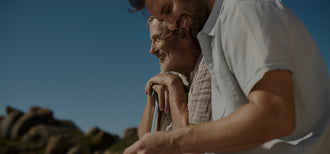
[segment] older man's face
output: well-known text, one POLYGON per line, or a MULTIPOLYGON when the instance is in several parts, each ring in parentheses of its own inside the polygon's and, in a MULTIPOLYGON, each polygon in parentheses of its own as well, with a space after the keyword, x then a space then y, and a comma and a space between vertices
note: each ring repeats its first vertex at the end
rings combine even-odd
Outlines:
POLYGON ((195 55, 185 48, 183 43, 184 39, 178 35, 174 36, 175 35, 172 35, 166 38, 161 38, 163 32, 160 27, 160 23, 159 21, 155 19, 150 24, 150 38, 152 42, 151 48, 150 50, 150 54, 157 56, 157 58, 159 58, 160 67, 162 72, 175 71, 180 73, 185 72, 188 68, 188 70, 191 69, 194 64, 196 58, 195 55))

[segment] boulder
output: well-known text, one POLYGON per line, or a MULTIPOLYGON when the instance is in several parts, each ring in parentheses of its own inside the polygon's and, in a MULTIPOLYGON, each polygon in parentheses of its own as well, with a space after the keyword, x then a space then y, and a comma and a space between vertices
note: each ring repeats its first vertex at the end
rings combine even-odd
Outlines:
POLYGON ((99 131, 97 134, 91 137, 91 140, 94 146, 93 145, 93 149, 102 150, 103 150, 110 147, 112 144, 116 142, 116 138, 108 133, 103 131, 99 131))
POLYGON ((125 130, 124 133, 124 138, 129 138, 130 137, 137 136, 137 128, 129 128, 125 130))
POLYGON ((39 151, 45 147, 45 143, 39 142, 30 142, 28 143, 16 142, 15 145, 18 154, 37 154, 38 152, 39 151))
POLYGON ((97 127, 92 128, 85 134, 71 121, 54 119, 53 112, 49 109, 37 107, 31 107, 26 114, 11 107, 6 107, 7 117, 0 116, 0 134, 7 138, 0 138, 0 154, 9 154, 13 153, 18 154, 37 154, 41 153, 50 154, 102 154, 110 153, 108 154, 122 153, 123 149, 135 141, 137 137, 132 138, 138 129, 134 128, 127 129, 124 134, 127 139, 121 141, 118 135, 113 135, 101 130, 97 127), (121 149, 119 150, 105 150, 114 146, 117 145, 115 149, 121 149), (119 144, 115 143, 119 141, 119 144))
POLYGON ((23 136, 23 142, 30 142, 37 141, 44 142, 48 141, 49 138, 54 135, 65 134, 72 134, 76 132, 77 130, 78 129, 73 129, 69 127, 58 126, 50 125, 39 124, 34 126, 23 136))
POLYGON ((91 152, 90 147, 89 149, 88 145, 84 144, 80 144, 82 145, 77 145, 73 147, 69 150, 67 154, 90 154, 91 152))
POLYGON ((9 137, 10 133, 11 130, 16 121, 23 115, 23 112, 16 110, 10 110, 7 115, 2 121, 0 125, 0 136, 1 138, 5 138, 9 137))
POLYGON ((138 140, 137 129, 138 128, 129 128, 124 131, 124 138, 120 140, 114 144, 107 150, 106 149, 106 154, 118 154, 123 153, 126 148, 133 144, 138 140))
POLYGON ((86 136, 93 136, 100 132, 100 129, 97 127, 95 126, 91 128, 86 134, 86 136))
POLYGON ((77 130, 81 131, 72 121, 66 120, 59 120, 53 119, 52 124, 53 125, 60 126, 68 128, 77 130))
POLYGON ((30 128, 38 124, 47 124, 51 123, 53 116, 53 112, 47 109, 41 109, 43 110, 39 110, 36 112, 31 112, 22 116, 18 121, 14 124, 10 133, 10 138, 12 139, 16 139, 20 136, 24 135, 30 128))
POLYGON ((105 151, 104 154, 122 154, 122 152, 115 152, 105 151))
POLYGON ((8 115, 13 112, 23 112, 10 106, 6 106, 6 114, 8 115))
POLYGON ((106 152, 102 151, 94 151, 93 154, 104 154, 106 152))
POLYGON ((0 133, 1 131, 1 124, 5 117, 0 115, 0 133))
POLYGON ((0 153, 3 154, 18 154, 19 152, 19 150, 14 145, 10 145, 6 147, 1 147, 0 145, 0 153))
POLYGON ((37 111, 44 109, 36 106, 32 106, 31 108, 30 106, 29 113, 34 113, 39 112, 37 111))
POLYGON ((0 124, 1 122, 5 117, 0 115, 0 124))
POLYGON ((67 152, 71 146, 72 145, 68 143, 66 138, 62 136, 52 136, 49 140, 45 149, 45 154, 63 154, 67 152))

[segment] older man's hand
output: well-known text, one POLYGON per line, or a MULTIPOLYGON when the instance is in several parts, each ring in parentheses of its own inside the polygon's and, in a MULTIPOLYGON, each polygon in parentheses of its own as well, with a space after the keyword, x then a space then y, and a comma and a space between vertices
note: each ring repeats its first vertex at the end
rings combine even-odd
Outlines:
POLYGON ((177 95, 181 97, 187 97, 185 93, 185 88, 184 90, 183 82, 180 78, 180 77, 176 75, 163 73, 159 73, 159 74, 155 76, 148 81, 146 85, 146 94, 151 95, 151 91, 154 90, 158 95, 159 104, 159 108, 160 110, 166 112, 164 113, 169 113, 170 109, 170 96, 174 96, 177 95), (178 94, 173 94, 175 93, 180 93, 178 94))

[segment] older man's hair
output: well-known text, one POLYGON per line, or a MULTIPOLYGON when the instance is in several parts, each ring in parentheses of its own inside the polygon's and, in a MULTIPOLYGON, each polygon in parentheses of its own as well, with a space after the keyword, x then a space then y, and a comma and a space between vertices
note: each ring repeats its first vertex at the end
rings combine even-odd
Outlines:
POLYGON ((148 19, 148 24, 149 28, 152 22, 156 22, 158 23, 157 25, 161 32, 161 39, 164 39, 170 36, 170 35, 174 35, 172 31, 169 30, 165 22, 161 21, 160 21, 154 17, 152 16, 151 15, 148 19))

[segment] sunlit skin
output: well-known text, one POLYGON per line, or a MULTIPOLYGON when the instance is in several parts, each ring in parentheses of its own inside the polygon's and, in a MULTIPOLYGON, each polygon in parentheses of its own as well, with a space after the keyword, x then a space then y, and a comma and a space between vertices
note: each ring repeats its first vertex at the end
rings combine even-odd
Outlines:
POLYGON ((192 29, 196 33, 192 33, 194 38, 196 34, 202 27, 203 23, 208 17, 208 13, 206 13, 211 11, 214 0, 199 1, 198 5, 195 1, 183 0, 145 0, 145 5, 149 13, 161 21, 165 21, 165 22, 170 30, 185 30, 192 29))
MULTIPOLYGON (((192 15, 188 13, 188 12, 181 9, 183 4, 179 1, 181 0, 146 0, 145 3, 147 9, 150 14, 151 14, 159 20, 161 21, 165 21, 167 25, 170 30, 175 30, 180 28, 183 27, 184 21, 183 19, 187 19, 187 15, 192 15)), ((188 22, 186 26, 190 26, 188 22)))

